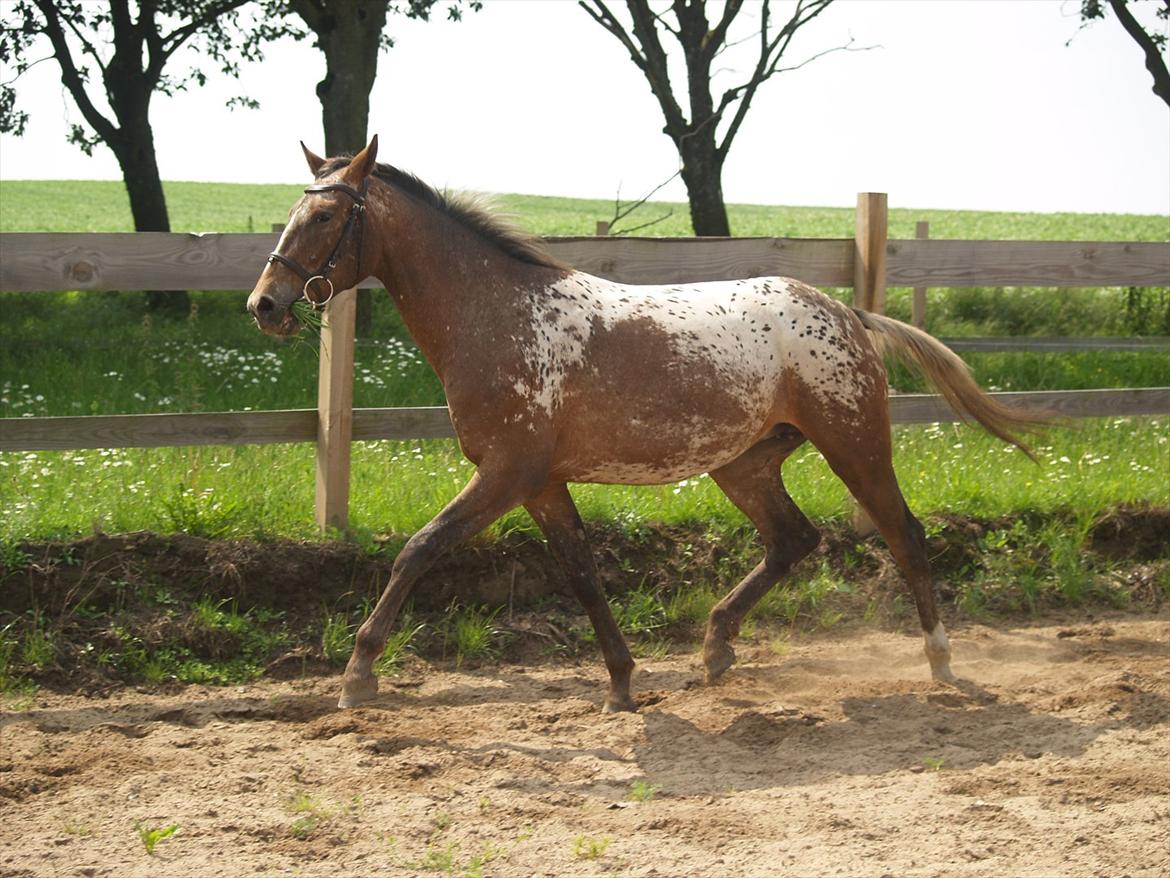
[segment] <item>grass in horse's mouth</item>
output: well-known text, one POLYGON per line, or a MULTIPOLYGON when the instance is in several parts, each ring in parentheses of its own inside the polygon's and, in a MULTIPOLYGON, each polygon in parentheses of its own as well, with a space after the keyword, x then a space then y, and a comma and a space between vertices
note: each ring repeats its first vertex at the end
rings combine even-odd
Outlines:
POLYGON ((290 309, 293 315, 297 319, 301 329, 306 329, 315 337, 320 338, 323 320, 323 312, 317 310, 309 303, 302 298, 293 303, 290 309))

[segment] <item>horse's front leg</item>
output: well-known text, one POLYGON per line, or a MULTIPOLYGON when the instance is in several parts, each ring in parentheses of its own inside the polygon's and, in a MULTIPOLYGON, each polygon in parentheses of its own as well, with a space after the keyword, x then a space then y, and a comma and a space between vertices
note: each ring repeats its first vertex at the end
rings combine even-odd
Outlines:
POLYGON ((353 707, 374 697, 379 689, 372 665, 382 653, 392 624, 412 587, 443 553, 476 534, 508 511, 524 502, 538 489, 544 477, 533 477, 530 472, 518 473, 511 469, 481 467, 462 491, 433 519, 410 539, 395 560, 389 582, 374 609, 357 632, 354 649, 345 671, 339 708, 353 707))
POLYGON ((610 686, 604 705, 605 712, 632 711, 638 709, 630 694, 630 678, 634 662, 599 583, 594 561, 579 514, 565 484, 549 484, 539 495, 524 505, 546 537, 552 550, 591 620, 610 676, 610 686))

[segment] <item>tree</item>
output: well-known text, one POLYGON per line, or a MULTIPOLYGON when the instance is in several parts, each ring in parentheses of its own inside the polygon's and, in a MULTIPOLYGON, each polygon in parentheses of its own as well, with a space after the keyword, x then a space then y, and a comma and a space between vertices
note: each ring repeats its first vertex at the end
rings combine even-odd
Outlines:
POLYGON ((1170 0, 1153 0, 1157 8, 1154 15, 1163 22, 1161 30, 1147 30, 1135 16, 1129 0, 1081 0, 1081 19, 1087 25, 1093 21, 1105 18, 1105 6, 1110 7, 1121 25, 1142 50, 1145 60, 1145 65, 1153 80, 1152 91, 1170 107, 1170 75, 1164 55, 1167 45, 1167 25, 1170 21, 1170 0))
MULTIPOLYGON (((393 47, 393 38, 385 31, 389 14, 399 14, 426 21, 439 0, 269 0, 267 7, 270 14, 279 14, 290 8, 314 36, 326 59, 326 75, 317 85, 316 92, 321 103, 326 154, 357 153, 366 145, 369 110, 369 95, 375 81, 380 51, 393 47)), ((452 0, 447 7, 448 19, 461 20, 463 0, 452 0)), ((299 40, 307 35, 306 31, 291 26, 288 32, 299 40)), ((476 12, 481 8, 481 0, 468 0, 467 6, 476 12)))
MULTIPOLYGON (((393 38, 385 31, 389 13, 427 21, 439 0, 267 0, 266 11, 274 20, 291 9, 304 23, 308 31, 286 22, 283 32, 299 40, 312 33, 326 60, 326 73, 315 89, 321 104, 326 154, 330 156, 346 153, 357 154, 368 142, 369 97, 375 80, 380 52, 393 46, 393 38)), ((368 291, 360 291, 357 305, 357 332, 362 335, 368 334, 372 316, 372 302, 368 291)), ((463 0, 450 0, 447 9, 448 19, 461 20, 463 0)), ((475 12, 481 8, 481 0, 467 0, 467 6, 475 12)))
POLYGON ((824 51, 790 67, 780 65, 797 32, 827 9, 834 0, 797 0, 791 15, 779 28, 773 18, 772 0, 764 0, 749 7, 759 13, 759 31, 754 36, 757 46, 754 66, 742 82, 723 91, 717 102, 712 92, 713 63, 722 52, 747 40, 729 42, 729 31, 744 7, 744 0, 727 0, 714 25, 708 18, 705 0, 675 0, 660 12, 653 11, 649 0, 626 0, 632 27, 628 28, 602 0, 579 0, 579 4, 594 20, 620 41, 647 81, 665 119, 664 131, 674 144, 681 160, 681 173, 688 195, 695 235, 728 236, 730 232, 722 190, 722 173, 730 148, 761 85, 776 74, 798 68, 830 52, 849 49, 852 43, 824 51), (680 99, 670 75, 668 52, 662 41, 664 32, 677 42, 685 65, 685 91, 680 99))
MULTIPOLYGON (((139 231, 170 231, 169 217, 158 168, 150 114, 150 102, 156 92, 169 96, 206 81, 207 75, 199 64, 177 73, 167 72, 178 51, 185 47, 196 49, 195 57, 213 62, 224 74, 238 76, 238 60, 259 58, 259 46, 267 31, 263 25, 246 32, 239 27, 238 9, 250 0, 141 0, 132 7, 130 0, 87 2, 80 0, 20 0, 9 6, 0 22, 0 61, 14 68, 17 76, 0 86, 0 131, 20 136, 25 131, 29 112, 18 110, 15 81, 35 63, 53 58, 60 67, 62 81, 85 122, 72 124, 69 139, 89 156, 100 143, 112 150, 122 171, 135 227, 139 231), (33 53, 47 43, 48 56, 33 60, 33 53)), ((184 307, 185 296, 147 293, 150 306, 184 307)))

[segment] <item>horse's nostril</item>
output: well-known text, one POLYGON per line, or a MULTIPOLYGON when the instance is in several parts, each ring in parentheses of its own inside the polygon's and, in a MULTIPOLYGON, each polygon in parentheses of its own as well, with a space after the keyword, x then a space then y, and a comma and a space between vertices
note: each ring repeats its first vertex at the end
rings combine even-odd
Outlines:
POLYGON ((266 296, 260 296, 257 302, 255 310, 259 313, 266 313, 271 311, 275 308, 275 304, 273 300, 266 296))

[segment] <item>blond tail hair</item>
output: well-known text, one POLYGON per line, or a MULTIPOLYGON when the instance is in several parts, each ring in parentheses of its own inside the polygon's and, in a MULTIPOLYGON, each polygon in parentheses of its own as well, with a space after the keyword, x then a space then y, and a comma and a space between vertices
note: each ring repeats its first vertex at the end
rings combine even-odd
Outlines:
POLYGON ((1016 434, 1035 433, 1054 418, 1054 413, 1045 410, 1016 408, 1003 405, 983 391, 975 382, 966 363, 942 343, 923 331, 897 320, 858 309, 853 309, 880 352, 904 363, 920 374, 963 420, 976 422, 993 435, 1017 447, 1035 461, 1032 451, 1016 434))

